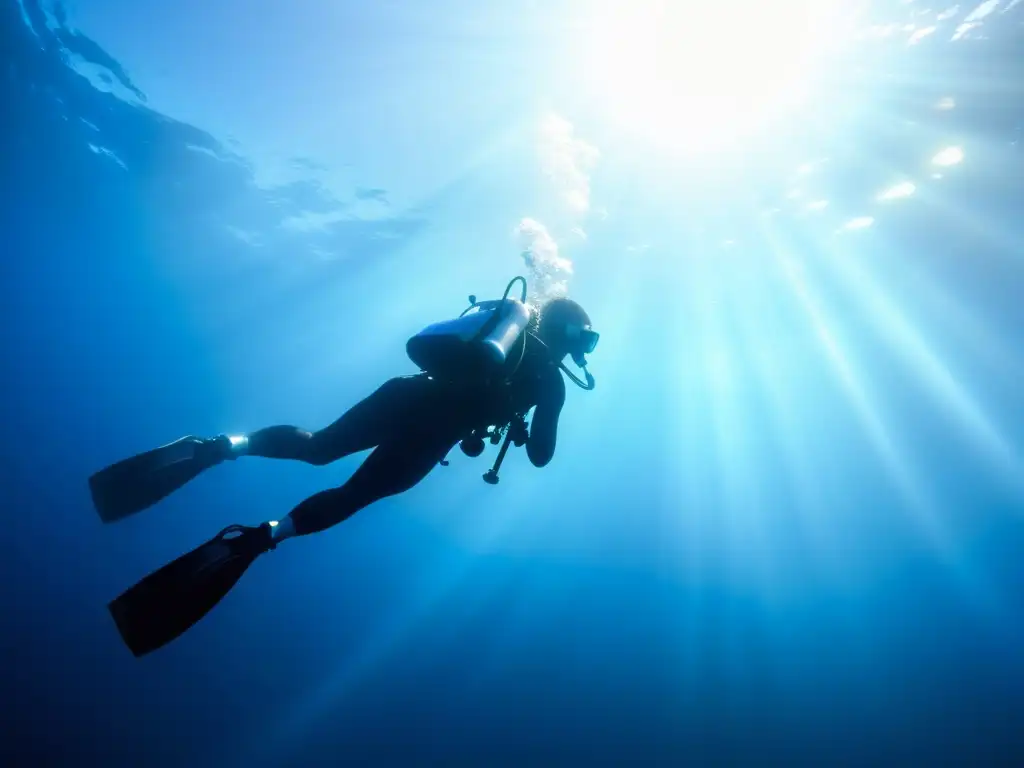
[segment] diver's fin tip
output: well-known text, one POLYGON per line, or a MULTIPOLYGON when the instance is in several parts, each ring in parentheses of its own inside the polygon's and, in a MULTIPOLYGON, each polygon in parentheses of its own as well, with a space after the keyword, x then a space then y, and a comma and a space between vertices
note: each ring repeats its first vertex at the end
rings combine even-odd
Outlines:
POLYGON ((124 606, 119 598, 108 603, 108 611, 124 644, 136 659, 146 655, 158 647, 142 643, 139 637, 131 632, 130 623, 127 619, 124 606))
POLYGON ((230 526, 208 541, 150 574, 109 603, 108 609, 124 642, 136 657, 147 654, 166 645, 195 625, 223 598, 257 557, 273 548, 269 523, 258 527, 230 526))
MULTIPOLYGON (((94 473, 88 479, 92 501, 103 523, 111 523, 129 517, 149 508, 223 458, 212 450, 201 456, 196 456, 197 445, 205 442, 198 438, 187 436, 168 444, 120 461, 94 473)), ((219 438, 208 443, 219 445, 219 438)))
POLYGON ((112 523, 130 515, 132 511, 126 511, 123 504, 119 506, 112 497, 111 484, 105 470, 101 470, 89 477, 88 482, 90 497, 94 508, 102 523, 112 523))
POLYGON ((130 516, 133 512, 117 508, 115 504, 105 503, 103 497, 95 488, 91 486, 91 497, 93 506, 101 522, 107 524, 116 522, 130 516))

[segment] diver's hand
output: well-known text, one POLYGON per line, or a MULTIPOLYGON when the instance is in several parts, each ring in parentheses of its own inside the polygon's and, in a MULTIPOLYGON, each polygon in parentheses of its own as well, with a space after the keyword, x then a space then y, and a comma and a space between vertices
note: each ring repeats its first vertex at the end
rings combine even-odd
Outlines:
POLYGON ((521 416, 516 416, 510 423, 509 428, 509 432, 513 445, 518 448, 526 444, 529 438, 528 427, 525 419, 521 416))

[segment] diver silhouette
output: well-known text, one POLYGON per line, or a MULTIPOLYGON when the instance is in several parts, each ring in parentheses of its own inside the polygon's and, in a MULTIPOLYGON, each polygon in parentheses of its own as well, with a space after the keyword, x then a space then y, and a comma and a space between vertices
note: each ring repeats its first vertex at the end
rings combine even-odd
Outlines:
POLYGON ((113 522, 142 511, 213 466, 244 456, 294 460, 320 466, 363 450, 373 450, 344 484, 306 498, 283 518, 256 526, 231 525, 207 542, 143 579, 110 603, 109 608, 125 643, 136 656, 144 655, 181 635, 214 607, 257 557, 289 538, 319 532, 336 525, 375 501, 407 491, 427 476, 458 443, 469 457, 482 454, 486 437, 496 445, 505 436, 496 463, 483 479, 493 484, 509 445, 525 446, 530 462, 541 468, 554 456, 558 421, 567 394, 561 372, 583 389, 592 389, 595 381, 586 368, 586 355, 593 352, 599 337, 582 307, 571 299, 556 298, 534 311, 526 303, 526 281, 519 276, 509 283, 501 300, 478 302, 471 295, 469 308, 458 318, 431 325, 408 341, 406 351, 422 372, 389 380, 330 425, 314 433, 288 425, 266 427, 246 435, 205 438, 189 436, 122 461, 94 474, 88 481, 95 506, 103 522, 113 522), (563 364, 568 355, 583 369, 585 382, 563 364), (517 280, 523 282, 522 300, 507 297, 517 280), (524 417, 533 408, 529 428, 524 417))

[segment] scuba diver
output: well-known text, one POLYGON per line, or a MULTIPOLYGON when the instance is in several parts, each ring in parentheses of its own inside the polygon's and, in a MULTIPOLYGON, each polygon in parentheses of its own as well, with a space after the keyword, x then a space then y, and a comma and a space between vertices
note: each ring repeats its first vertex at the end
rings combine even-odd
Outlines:
POLYGON ((214 607, 258 556, 271 550, 286 539, 320 532, 341 522, 375 501, 409 490, 426 477, 457 443, 471 458, 482 454, 486 437, 495 445, 505 438, 494 467, 483 476, 488 483, 498 483, 498 470, 510 445, 525 446, 530 463, 541 468, 550 462, 555 450, 558 420, 566 395, 563 373, 584 390, 594 389, 594 379, 586 368, 586 355, 593 352, 599 337, 582 306, 566 298, 553 299, 536 310, 526 304, 526 280, 519 276, 510 282, 501 300, 477 302, 475 296, 459 318, 430 325, 407 342, 407 354, 422 372, 389 380, 325 428, 313 433, 294 426, 271 426, 242 436, 188 437, 115 464, 89 477, 92 499, 103 522, 114 522, 144 510, 214 465, 246 456, 294 460, 321 466, 360 451, 374 449, 343 485, 308 497, 283 518, 255 526, 231 525, 207 542, 146 577, 110 603, 108 607, 126 645, 138 657, 158 648, 184 633, 214 607), (583 370, 585 381, 577 377, 562 361, 568 356, 583 370), (522 300, 508 297, 517 281, 522 281, 522 300), (524 417, 533 408, 532 424, 528 427, 524 417))

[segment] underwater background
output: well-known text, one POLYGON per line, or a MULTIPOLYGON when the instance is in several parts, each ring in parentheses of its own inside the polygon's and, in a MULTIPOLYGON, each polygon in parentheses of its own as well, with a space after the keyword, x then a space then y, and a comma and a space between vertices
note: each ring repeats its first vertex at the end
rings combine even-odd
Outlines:
MULTIPOLYGON (((809 99, 762 137, 697 130, 726 109, 712 78, 726 66, 688 63, 635 123, 615 120, 644 112, 638 100, 601 112, 584 80, 592 61, 573 48, 584 26, 617 6, 576 2, 238 3, 2 0, 1 424, 3 766, 587 765, 1008 765, 1024 761, 1024 556, 1024 4, 991 1, 942 7, 916 2, 857 3, 841 27, 851 34, 809 99), (286 422, 318 429, 391 376, 414 372, 403 344, 424 325, 460 313, 469 293, 495 298, 514 274, 526 274, 536 295, 566 291, 587 308, 603 340, 591 358, 596 390, 569 389, 554 462, 538 471, 514 450, 495 488, 480 481, 496 451, 472 461, 457 451, 414 490, 374 505, 329 532, 288 542, 255 564, 229 596, 184 637, 140 660, 123 646, 105 605, 136 580, 229 525, 278 518, 311 493, 344 482, 362 455, 322 468, 250 458, 211 471, 144 514, 104 527, 91 507, 86 478, 104 465, 186 434, 213 435, 286 422), (714 91, 692 108, 678 92, 698 80, 714 91)), ((785 3, 725 3, 750 47, 785 3)), ((683 2, 687 47, 728 25, 683 2)), ((738 88, 774 55, 752 51, 749 66, 722 88, 738 88)))

